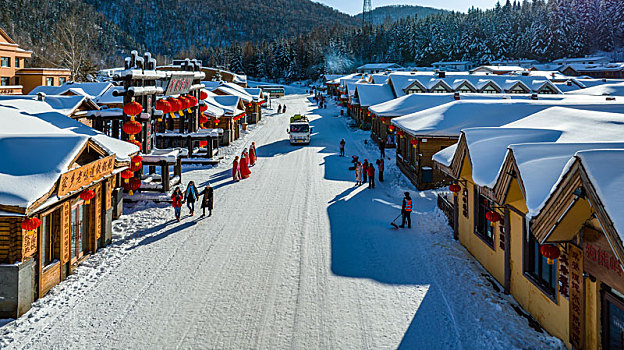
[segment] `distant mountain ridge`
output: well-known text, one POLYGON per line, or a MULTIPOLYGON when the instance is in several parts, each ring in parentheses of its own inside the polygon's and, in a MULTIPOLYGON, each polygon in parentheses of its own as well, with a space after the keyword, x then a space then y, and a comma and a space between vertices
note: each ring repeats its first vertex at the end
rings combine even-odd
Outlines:
MULTIPOLYGON (((388 6, 383 6, 375 8, 371 13, 372 17, 372 24, 379 25, 390 22, 391 23, 407 17, 428 17, 426 16, 441 14, 449 12, 445 10, 415 5, 392 5, 388 6)), ((353 17, 361 20, 361 13, 353 17)))

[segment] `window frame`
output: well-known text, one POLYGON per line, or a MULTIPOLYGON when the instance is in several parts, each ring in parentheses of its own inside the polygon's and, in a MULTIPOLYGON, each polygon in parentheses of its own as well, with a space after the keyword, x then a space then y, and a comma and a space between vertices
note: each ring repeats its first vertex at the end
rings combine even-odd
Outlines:
POLYGON ((46 86, 54 86, 54 78, 52 77, 48 77, 44 78, 46 79, 46 86))
POLYGON ((15 68, 20 68, 20 61, 19 57, 15 57, 15 58, 14 62, 15 68))
POLYGON ((493 250, 495 250, 496 233, 495 224, 493 227, 486 217, 486 213, 491 210, 492 205, 492 201, 481 193, 476 185, 474 187, 473 210, 474 220, 474 234, 478 237, 489 247, 493 250), (479 231, 484 227, 479 227, 484 225, 485 232, 479 231), (488 202, 486 206, 484 200, 488 202))
POLYGON ((532 235, 524 217, 522 218, 523 224, 523 274, 527 280, 528 280, 547 297, 556 304, 558 304, 558 284, 559 262, 557 258, 551 269, 554 286, 548 284, 548 282, 542 276, 544 264, 546 264, 546 258, 542 256, 539 250, 540 245, 532 235), (537 260, 538 263, 538 274, 534 272, 536 267, 534 265, 537 260), (536 254, 539 259, 536 259, 535 253, 536 254), (534 249, 534 243, 536 246, 534 249))
POLYGON ((0 68, 11 68, 11 57, 5 56, 1 56, 0 59, 0 68))
POLYGON ((59 77, 59 86, 60 86, 64 85, 67 81, 67 78, 65 77, 59 77))
POLYGON ((0 77, 0 86, 10 86, 10 78, 8 77, 0 77))

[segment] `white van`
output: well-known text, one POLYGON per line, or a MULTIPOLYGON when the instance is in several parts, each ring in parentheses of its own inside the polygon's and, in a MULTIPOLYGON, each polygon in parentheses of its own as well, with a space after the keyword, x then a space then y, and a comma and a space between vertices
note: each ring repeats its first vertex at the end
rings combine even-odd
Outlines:
POLYGON ((292 117, 291 116, 289 129, 287 131, 290 136, 290 144, 309 144, 311 140, 311 128, 309 124, 309 121, 306 116, 296 115, 292 117))

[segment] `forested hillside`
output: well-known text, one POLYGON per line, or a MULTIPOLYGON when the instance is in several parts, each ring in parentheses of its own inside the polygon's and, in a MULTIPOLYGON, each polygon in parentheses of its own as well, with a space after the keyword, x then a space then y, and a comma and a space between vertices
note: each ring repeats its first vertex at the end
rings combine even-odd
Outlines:
MULTIPOLYGON (((380 25, 385 23, 388 24, 407 17, 424 17, 439 14, 447 12, 444 10, 421 6, 399 5, 395 5, 393 6, 383 6, 375 8, 371 13, 371 20, 373 24, 380 25)), ((361 13, 355 16, 361 21, 361 13)))

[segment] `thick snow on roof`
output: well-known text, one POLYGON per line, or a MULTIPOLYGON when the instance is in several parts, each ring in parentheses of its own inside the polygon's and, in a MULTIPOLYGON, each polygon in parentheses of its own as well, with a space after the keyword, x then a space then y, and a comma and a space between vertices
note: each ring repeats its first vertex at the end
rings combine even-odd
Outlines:
POLYGON ((568 92, 568 94, 573 95, 579 95, 602 96, 607 96, 605 95, 614 96, 620 96, 624 97, 624 82, 619 82, 617 83, 601 84, 589 88, 568 92))
POLYGON ((50 96, 46 95, 43 101, 38 101, 37 96, 27 95, 0 95, 0 105, 2 105, 16 109, 29 111, 35 108, 35 110, 53 110, 56 112, 66 115, 72 114, 86 99, 84 96, 74 95, 50 96))
POLYGON ((572 157, 578 152, 583 150, 602 149, 624 149, 624 143, 528 143, 524 144, 511 145, 510 148, 514 155, 520 172, 524 189, 525 200, 529 211, 527 217, 533 217, 538 214, 561 178, 567 171, 572 162, 572 157))
POLYGON ((590 62, 608 62, 612 61, 608 58, 603 56, 586 56, 588 57, 568 58, 563 58, 554 60, 553 62, 559 64, 575 63, 590 62))
POLYGON ((252 102, 254 99, 245 89, 236 84, 232 83, 224 83, 212 91, 218 90, 229 95, 236 96, 245 102, 252 102))
POLYGON ((230 95, 226 95, 222 96, 211 93, 209 93, 207 98, 205 102, 224 111, 224 114, 227 114, 229 116, 236 116, 245 112, 237 107, 240 103, 240 99, 238 96, 230 95))
POLYGON ((2 162, 0 162, 0 203, 4 205, 26 208, 50 191, 63 172, 68 171, 72 161, 78 154, 89 138, 87 135, 63 134, 49 135, 45 134, 15 135, 0 134, 0 154, 2 154, 2 162))
POLYGON ((624 150, 620 149, 601 149, 599 150, 580 151, 576 155, 580 160, 607 213, 612 221, 620 237, 624 242, 624 196, 622 196, 622 188, 624 188, 624 150))
POLYGON ((203 81, 201 82, 208 91, 212 91, 219 87, 221 84, 221 82, 219 81, 203 81))
POLYGON ((367 107, 392 100, 395 98, 395 97, 389 85, 385 84, 356 84, 356 93, 359 99, 360 106, 367 107))
MULTIPOLYGON (((435 107, 447 103, 455 101, 454 94, 420 93, 407 95, 382 103, 374 105, 369 108, 373 114, 383 117, 393 117, 402 116, 435 107)), ((475 93, 473 94, 461 94, 461 99, 502 100, 502 94, 483 94, 475 93)), ((503 95, 507 98, 529 99, 527 95, 503 95)))
POLYGON ((458 143, 456 143, 452 145, 443 149, 434 155, 433 158, 434 161, 443 165, 447 167, 450 167, 456 151, 458 146, 458 143))
POLYGON ((387 69, 398 68, 402 67, 395 63, 369 63, 371 64, 366 64, 361 66, 356 69, 358 70, 376 70, 387 69))
POLYGON ((113 86, 108 89, 101 95, 97 97, 94 101, 99 105, 107 105, 114 104, 123 105, 123 96, 119 95, 120 96, 114 96, 112 92, 116 91, 120 92, 124 91, 124 88, 120 86, 113 86))
POLYGON ((393 119, 392 123, 413 136, 440 136, 457 137, 462 129, 477 127, 492 127, 505 125, 552 107, 561 106, 585 110, 620 112, 624 110, 624 102, 606 101, 602 98, 585 97, 580 98, 545 99, 535 100, 504 99, 492 100, 466 100, 456 101, 401 117, 393 119))
POLYGON ((382 74, 378 73, 380 74, 373 74, 372 77, 372 83, 375 84, 385 84, 388 82, 388 78, 389 78, 388 74, 382 74))
POLYGON ((45 86, 46 87, 41 86, 36 88, 29 93, 30 95, 34 95, 39 92, 43 92, 47 94, 53 94, 57 95, 64 94, 72 89, 72 92, 78 94, 83 95, 91 99, 94 99, 103 94, 111 87, 114 86, 109 82, 96 82, 78 83, 68 82, 61 86, 57 87, 45 86))
MULTIPOLYGON (((0 132, 5 135, 24 136, 33 134, 60 135, 81 135, 89 137, 101 147, 111 154, 116 154, 116 158, 120 161, 128 161, 131 155, 139 151, 138 147, 127 142, 112 138, 93 129, 59 112, 46 103, 33 98, 27 99, 9 96, 0 96, 0 125, 2 125, 0 132)), ((36 150, 30 150, 34 155, 38 154, 36 150)))

